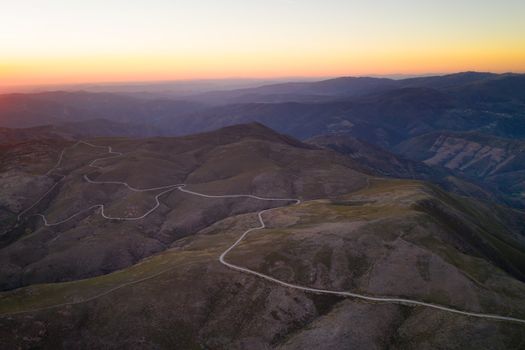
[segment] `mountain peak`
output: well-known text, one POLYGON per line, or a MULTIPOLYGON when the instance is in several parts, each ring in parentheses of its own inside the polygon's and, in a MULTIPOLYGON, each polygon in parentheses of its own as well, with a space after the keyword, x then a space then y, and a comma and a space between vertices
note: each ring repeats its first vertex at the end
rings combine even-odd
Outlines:
POLYGON ((262 123, 256 122, 251 122, 249 123, 239 124, 228 126, 215 130, 192 136, 208 138, 214 138, 219 137, 224 140, 235 140, 243 138, 252 138, 272 142, 282 143, 300 148, 313 148, 311 146, 299 141, 294 138, 277 132, 262 123))

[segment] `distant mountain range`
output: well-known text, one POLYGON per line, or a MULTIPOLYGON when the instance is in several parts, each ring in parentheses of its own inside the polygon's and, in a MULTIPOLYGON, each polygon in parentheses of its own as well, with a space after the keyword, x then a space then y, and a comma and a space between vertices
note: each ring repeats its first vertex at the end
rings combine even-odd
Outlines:
POLYGON ((402 79, 398 80, 384 78, 360 77, 344 77, 314 82, 297 82, 268 85, 254 88, 209 92, 196 97, 206 101, 214 101, 218 103, 267 102, 309 101, 322 100, 331 100, 365 95, 395 89, 410 87, 424 87, 436 89, 446 89, 498 78, 504 76, 513 76, 513 74, 507 74, 501 75, 490 73, 467 72, 449 75, 402 79))
POLYGON ((485 127, 485 132, 508 134, 499 136, 521 136, 524 132, 521 125, 513 125, 514 117, 522 116, 525 99, 525 75, 515 74, 497 74, 468 72, 442 76, 396 80, 380 78, 340 78, 317 82, 285 83, 240 90, 222 91, 190 96, 183 100, 155 99, 142 99, 114 93, 68 92, 47 92, 35 94, 14 94, 0 95, 0 126, 19 127, 94 119, 100 119, 157 126, 169 133, 187 133, 243 121, 257 121, 269 124, 280 131, 284 129, 296 137, 309 137, 342 128, 350 128, 349 121, 360 125, 364 123, 386 127, 397 133, 418 133, 434 128, 469 129, 485 127), (221 107, 210 106, 214 99, 220 101, 221 107), (304 121, 309 121, 311 125, 305 126, 304 121), (433 120, 438 115, 440 120, 433 120))
MULTIPOLYGON (((186 96, 184 100, 156 99, 150 95, 140 98, 118 93, 64 92, 50 92, 34 94, 9 94, 0 96, 0 127, 29 127, 52 124, 53 133, 73 137, 116 136, 139 137, 186 135, 241 123, 259 122, 277 131, 303 140, 337 134, 340 142, 344 137, 377 147, 397 156, 445 171, 495 191, 504 203, 521 207, 525 206, 523 178, 525 167, 522 143, 525 138, 525 75, 466 72, 449 75, 403 79, 345 77, 315 82, 292 82, 226 91, 215 91, 186 96), (461 143, 466 148, 462 151, 451 143, 461 143)), ((420 164, 416 169, 427 171, 420 164)))

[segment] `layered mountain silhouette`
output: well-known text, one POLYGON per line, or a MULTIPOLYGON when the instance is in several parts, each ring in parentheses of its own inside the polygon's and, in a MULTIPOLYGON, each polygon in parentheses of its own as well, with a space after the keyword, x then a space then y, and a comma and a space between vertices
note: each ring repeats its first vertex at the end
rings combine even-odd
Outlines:
POLYGON ((341 78, 317 82, 285 83, 241 90, 215 91, 188 96, 132 96, 126 93, 60 92, 0 96, 0 348, 236 348, 240 349, 367 348, 416 349, 433 348, 519 348, 524 341, 525 296, 525 168, 524 75, 467 72, 453 75, 407 79, 341 78))

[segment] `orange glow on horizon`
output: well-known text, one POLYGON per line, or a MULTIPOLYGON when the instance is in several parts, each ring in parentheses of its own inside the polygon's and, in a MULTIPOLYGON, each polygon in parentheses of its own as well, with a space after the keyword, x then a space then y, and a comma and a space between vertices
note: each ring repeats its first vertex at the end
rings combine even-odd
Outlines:
POLYGON ((293 55, 288 53, 259 53, 255 54, 237 53, 208 56, 170 56, 166 57, 144 56, 107 56, 52 58, 14 59, 0 63, 0 81, 3 86, 85 83, 205 79, 238 78, 316 77, 406 74, 449 73, 469 70, 499 72, 525 72, 525 48, 512 52, 495 50, 488 52, 477 50, 445 52, 410 52, 344 53, 324 54, 312 52, 293 55))
POLYGON ((340 0, 313 1, 281 0, 252 1, 234 0, 180 0, 176 1, 156 0, 101 0, 79 1, 51 0, 25 0, 4 3, 0 12, 0 86, 23 86, 53 84, 235 78, 313 77, 446 73, 462 71, 525 72, 525 27, 523 17, 525 2, 517 0, 502 0, 498 2, 486 0, 404 0, 371 2, 340 0))

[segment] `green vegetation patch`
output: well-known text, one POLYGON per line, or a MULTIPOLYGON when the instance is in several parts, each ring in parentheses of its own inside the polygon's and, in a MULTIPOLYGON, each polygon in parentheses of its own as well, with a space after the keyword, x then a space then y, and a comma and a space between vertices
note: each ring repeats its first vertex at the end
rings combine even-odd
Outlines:
POLYGON ((126 287, 161 275, 181 266, 194 263, 202 259, 206 255, 193 252, 168 251, 164 253, 148 259, 143 262, 126 269, 109 274, 87 279, 70 282, 34 285, 6 292, 0 294, 0 314, 9 313, 15 313, 40 309, 62 304, 74 304, 84 302, 109 293, 122 287, 126 287))

